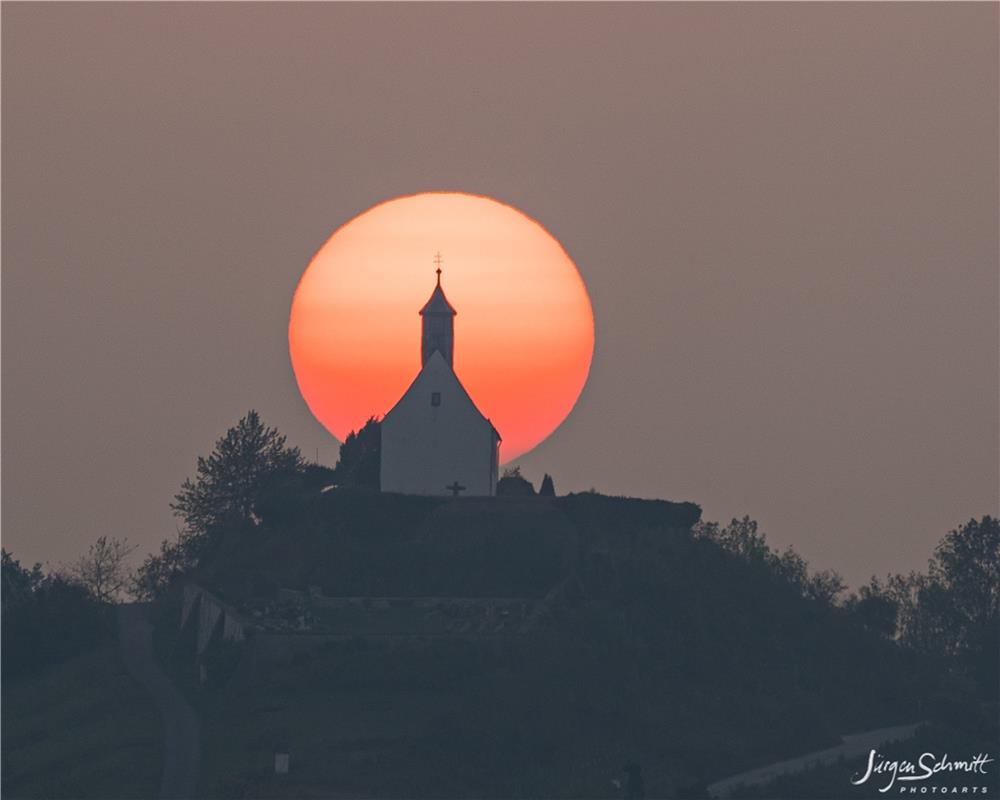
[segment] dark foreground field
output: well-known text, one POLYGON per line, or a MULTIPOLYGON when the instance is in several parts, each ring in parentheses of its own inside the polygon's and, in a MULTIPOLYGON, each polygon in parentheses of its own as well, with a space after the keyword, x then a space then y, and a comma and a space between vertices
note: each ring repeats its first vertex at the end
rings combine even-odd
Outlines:
POLYGON ((161 769, 161 721, 155 706, 126 671, 114 641, 49 669, 42 675, 3 682, 3 798, 65 798, 69 800, 99 800, 153 798, 158 795, 161 769))

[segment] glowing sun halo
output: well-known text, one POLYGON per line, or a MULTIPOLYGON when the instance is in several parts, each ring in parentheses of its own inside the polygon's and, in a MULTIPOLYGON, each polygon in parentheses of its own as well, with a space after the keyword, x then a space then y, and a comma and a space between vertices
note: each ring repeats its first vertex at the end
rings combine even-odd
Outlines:
POLYGON ((515 209, 490 198, 458 193, 427 193, 391 199, 372 208, 341 226, 311 260, 294 294, 289 323, 289 345, 292 364, 301 393, 313 414, 338 440, 362 426, 369 417, 387 414, 420 370, 420 310, 435 285, 434 253, 442 253, 442 287, 456 311, 454 369, 475 403, 502 434, 501 461, 510 461, 543 441, 570 413, 586 381, 593 353, 594 330, 591 306, 582 278, 564 249, 540 224, 515 209))

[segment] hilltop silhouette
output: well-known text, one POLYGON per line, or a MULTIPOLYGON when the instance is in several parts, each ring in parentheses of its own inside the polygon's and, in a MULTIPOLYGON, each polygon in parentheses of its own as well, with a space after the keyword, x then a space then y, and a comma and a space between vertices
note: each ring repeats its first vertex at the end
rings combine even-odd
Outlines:
MULTIPOLYGON (((428 797, 703 797, 709 784, 741 771, 839 744, 841 734, 927 720, 958 743, 985 742, 993 735, 997 574, 1000 532, 996 519, 973 521, 945 537, 927 575, 895 576, 849 595, 836 573, 812 570, 794 551, 775 552, 749 517, 723 526, 703 520, 696 504, 577 493, 541 495, 515 470, 502 479, 518 489, 495 497, 455 498, 382 493, 368 484, 377 455, 377 421, 346 442, 335 470, 308 464, 253 412, 219 440, 174 501, 185 528, 141 567, 135 588, 151 601, 155 653, 201 719, 199 797, 401 796, 428 797), (287 756, 288 773, 275 773, 277 756, 287 756)), ((46 597, 31 598, 33 574, 5 558, 5 584, 26 587, 12 606, 4 595, 5 649, 19 603, 44 610, 46 597)), ((827 772, 799 778, 799 796, 832 796, 827 772)), ((5 785, 16 789, 31 777, 5 771, 5 785)))

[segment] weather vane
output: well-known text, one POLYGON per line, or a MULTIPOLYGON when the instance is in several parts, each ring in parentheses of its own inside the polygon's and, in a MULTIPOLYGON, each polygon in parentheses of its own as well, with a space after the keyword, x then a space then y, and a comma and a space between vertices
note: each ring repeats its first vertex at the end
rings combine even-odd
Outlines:
POLYGON ((438 283, 440 283, 440 276, 442 272, 440 265, 444 261, 439 250, 434 257, 434 262, 437 266, 436 273, 438 277, 438 283))

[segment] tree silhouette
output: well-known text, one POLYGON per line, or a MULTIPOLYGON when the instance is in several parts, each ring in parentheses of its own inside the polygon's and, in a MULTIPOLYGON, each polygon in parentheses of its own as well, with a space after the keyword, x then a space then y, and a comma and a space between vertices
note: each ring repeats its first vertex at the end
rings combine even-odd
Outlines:
POLYGON ((996 700, 998 691, 996 676, 1000 668, 1000 520, 985 515, 980 521, 974 519, 947 534, 936 548, 927 573, 911 572, 905 575, 889 575, 884 581, 875 578, 847 603, 867 627, 879 629, 913 652, 934 657, 977 681, 984 695, 996 700))
POLYGON ((154 600, 164 593, 180 578, 191 571, 197 564, 204 548, 204 536, 181 530, 174 541, 162 540, 159 555, 149 554, 136 572, 131 589, 134 595, 143 600, 154 600))
POLYGON ((545 473, 538 493, 540 496, 553 497, 555 496, 554 482, 551 476, 547 473, 545 473))
MULTIPOLYGON (((980 522, 974 519, 946 535, 936 548, 930 567, 930 576, 947 590, 950 596, 950 610, 963 635, 972 630, 992 625, 1000 625, 1000 521, 986 515, 980 522)), ((966 642, 958 641, 960 647, 966 642)))
POLYGON ((230 521, 246 521, 253 518, 254 505, 264 487, 279 475, 301 472, 304 465, 299 449, 285 447, 286 438, 275 429, 264 426, 256 410, 252 410, 215 443, 214 451, 206 458, 198 457, 196 478, 185 480, 171 507, 183 520, 188 531, 193 534, 203 534, 230 521))
POLYGON ((695 536, 713 541, 729 553, 744 561, 765 569, 775 577, 797 590, 802 596, 829 606, 834 605, 847 587, 839 573, 832 570, 823 570, 810 573, 808 563, 790 547, 779 555, 768 544, 766 534, 760 531, 757 521, 746 515, 741 519, 734 518, 725 528, 716 522, 699 522, 692 528, 695 536))
POLYGON ((247 523, 257 521, 256 506, 282 478, 302 473, 305 463, 298 448, 285 446, 286 437, 273 428, 266 427, 254 409, 218 439, 210 456, 198 458, 196 478, 185 480, 170 507, 185 522, 175 541, 163 540, 159 555, 149 555, 137 571, 132 589, 139 598, 151 599, 161 595, 179 578, 194 569, 207 551, 216 546, 227 528, 234 530, 247 523))
POLYGON ((369 488, 376 490, 380 489, 381 422, 373 416, 368 419, 366 423, 359 431, 350 433, 341 446, 338 463, 334 469, 334 481, 337 485, 369 488))
POLYGON ((40 563, 36 563, 31 569, 21 567, 20 562, 16 559, 6 550, 0 550, 0 561, 2 561, 2 577, 0 577, 0 590, 2 590, 2 608, 6 609, 18 607, 29 602, 33 594, 43 582, 45 577, 42 571, 40 563))
POLYGON ((113 603, 120 599, 131 583, 131 577, 128 565, 128 558, 135 550, 137 546, 129 545, 126 538, 120 539, 113 537, 101 536, 88 549, 87 553, 82 556, 67 569, 66 574, 70 580, 84 587, 95 601, 102 604, 113 603))
POLYGON ((870 630, 890 639, 895 638, 897 631, 897 620, 899 612, 897 601, 889 595, 885 585, 874 576, 869 584, 860 588, 857 595, 853 595, 845 602, 845 607, 856 615, 866 629, 870 630))
POLYGON ((497 484, 496 493, 499 496, 535 496, 535 490, 532 483, 522 476, 519 465, 505 469, 500 479, 497 484))
POLYGON ((930 587, 920 599, 947 632, 947 648, 960 659, 974 678, 979 681, 992 698, 996 699, 998 691, 996 677, 1000 669, 1000 540, 1000 520, 985 515, 980 521, 973 519, 946 535, 936 548, 929 570, 930 587))

